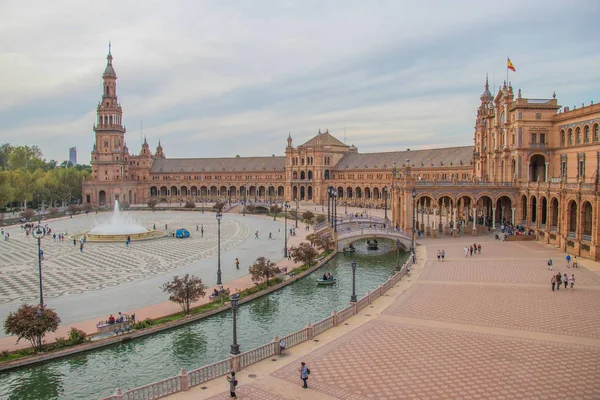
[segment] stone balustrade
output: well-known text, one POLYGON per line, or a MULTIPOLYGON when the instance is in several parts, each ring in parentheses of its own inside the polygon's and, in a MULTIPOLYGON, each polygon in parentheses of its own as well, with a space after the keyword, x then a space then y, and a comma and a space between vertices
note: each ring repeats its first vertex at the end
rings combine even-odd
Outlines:
MULTIPOLYGON (((124 391, 118 387, 113 396, 105 397, 100 400, 150 400, 159 399, 181 391, 187 391, 191 388, 216 378, 226 375, 231 371, 238 371, 248 366, 280 353, 279 339, 276 335, 272 342, 238 355, 230 355, 227 359, 187 372, 182 368, 178 376, 172 377, 133 389, 124 391)), ((408 260, 399 271, 390 277, 387 281, 372 292, 369 292, 357 302, 337 312, 333 311, 331 315, 313 325, 309 323, 302 329, 281 338, 284 342, 287 349, 313 338, 343 322, 357 313, 394 286, 404 276, 408 273, 412 260, 408 260)))

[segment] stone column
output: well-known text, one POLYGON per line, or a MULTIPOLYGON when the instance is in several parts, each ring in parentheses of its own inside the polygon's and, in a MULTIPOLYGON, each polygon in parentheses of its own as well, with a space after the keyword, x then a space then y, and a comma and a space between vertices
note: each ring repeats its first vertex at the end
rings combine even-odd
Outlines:
POLYGON ((549 162, 546 162, 545 165, 545 174, 544 181, 547 182, 548 182, 548 176, 549 162))
POLYGON ((495 229, 495 225, 496 217, 495 219, 496 209, 494 208, 492 208, 492 229, 495 229))
POLYGON ((477 234, 476 222, 477 216, 477 212, 476 207, 473 207, 473 215, 472 213, 473 219, 472 232, 472 236, 476 236, 477 234))
POLYGON ((515 223, 515 208, 513 208, 515 207, 511 208, 511 223, 514 227, 515 223))
POLYGON ((438 231, 441 235, 442 231, 442 213, 444 205, 443 201, 440 205, 440 203, 438 203, 439 207, 438 211, 439 213, 439 218, 438 231))
POLYGON ((527 162, 527 182, 531 181, 530 180, 530 162, 527 162))

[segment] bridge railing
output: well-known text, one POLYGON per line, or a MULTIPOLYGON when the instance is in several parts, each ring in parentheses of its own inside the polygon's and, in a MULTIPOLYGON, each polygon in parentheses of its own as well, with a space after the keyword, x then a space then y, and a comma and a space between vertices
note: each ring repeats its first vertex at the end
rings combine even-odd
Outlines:
MULTIPOLYGON (((279 340, 276 335, 272 342, 238 355, 229 355, 229 359, 222 360, 212 364, 187 372, 182 368, 179 375, 133 389, 123 391, 118 387, 114 395, 100 399, 102 400, 148 400, 162 398, 181 391, 187 391, 192 387, 197 386, 208 381, 225 375, 232 371, 238 371, 250 365, 280 353, 279 340)), ((413 260, 409 259, 402 267, 400 271, 389 277, 387 281, 372 292, 368 292, 363 298, 338 312, 333 311, 331 315, 313 325, 309 323, 306 327, 281 338, 285 344, 286 349, 312 339, 319 334, 338 325, 347 319, 355 315, 362 309, 389 290, 408 273, 413 260)))

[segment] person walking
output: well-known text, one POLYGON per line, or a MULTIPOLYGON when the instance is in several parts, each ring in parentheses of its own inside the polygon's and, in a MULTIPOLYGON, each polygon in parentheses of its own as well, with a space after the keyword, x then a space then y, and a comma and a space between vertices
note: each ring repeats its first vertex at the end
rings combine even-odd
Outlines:
POLYGON ((573 266, 574 268, 578 268, 578 265, 577 258, 575 255, 573 258, 573 266))
POLYGON ((469 253, 469 249, 466 245, 464 249, 465 257, 466 258, 467 258, 469 253))
POLYGON ((556 286, 557 291, 561 289, 560 288, 562 283, 562 276, 560 272, 559 271, 556 275, 556 280, 557 288, 556 286))
POLYGON ((441 254, 440 249, 438 249, 437 252, 437 261, 440 262, 441 254))
POLYGON ((570 265, 571 257, 568 253, 566 257, 567 264, 567 268, 570 268, 570 265))
POLYGON ((481 255, 481 244, 478 244, 477 247, 479 255, 480 253, 481 255))
POLYGON ((568 286, 568 281, 569 279, 567 273, 564 273, 563 277, 562 277, 564 285, 564 289, 566 290, 568 286))
POLYGON ((255 234, 255 239, 259 239, 258 231, 256 231, 255 234))
POLYGON ((201 237, 203 237, 204 232, 204 228, 202 224, 201 229, 201 237))
POLYGON ((552 287, 552 291, 555 291, 556 279, 555 275, 552 275, 551 282, 552 287))
POLYGON ((83 241, 81 244, 80 242, 80 252, 83 252, 84 245, 83 241))
POLYGON ((570 288, 572 290, 574 290, 574 286, 575 278, 573 273, 569 278, 570 288))
POLYGON ((236 393, 235 393, 238 382, 235 377, 235 372, 233 371, 232 370, 231 374, 226 377, 227 381, 229 382, 230 388, 230 397, 233 398, 237 398, 236 393))
POLYGON ((236 269, 240 270, 239 269, 239 263, 240 265, 239 260, 237 257, 235 260, 236 269))
POLYGON ((553 269, 552 264, 553 266, 553 262, 551 258, 549 258, 547 262, 548 270, 552 270, 553 269))
POLYGON ((472 258, 473 254, 473 246, 470 246, 469 249, 470 255, 472 258))
POLYGON ((445 256, 445 251, 443 248, 441 254, 442 262, 444 262, 445 256))
POLYGON ((301 366, 299 370, 301 379, 303 382, 303 387, 304 389, 308 388, 307 384, 308 376, 310 373, 310 371, 306 365, 306 363, 305 362, 301 362, 301 366))

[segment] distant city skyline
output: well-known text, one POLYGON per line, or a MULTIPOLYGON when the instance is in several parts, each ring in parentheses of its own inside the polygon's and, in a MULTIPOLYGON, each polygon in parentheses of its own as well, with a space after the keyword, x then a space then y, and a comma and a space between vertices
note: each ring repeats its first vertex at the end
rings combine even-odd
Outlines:
POLYGON ((160 139, 167 157, 198 157, 282 155, 289 132, 297 145, 325 128, 334 136, 366 152, 471 145, 475 115, 487 72, 496 92, 506 78, 506 59, 509 55, 517 71, 508 73, 510 82, 525 98, 550 98, 555 90, 560 105, 572 107, 600 100, 600 82, 597 17, 600 7, 598 1, 507 1, 497 8, 471 0, 455 5, 440 1, 412 2, 242 2, 231 6, 215 1, 175 3, 166 8, 159 4, 108 2, 74 8, 67 1, 24 5, 11 1, 0 5, 0 31, 6 39, 0 54, 1 69, 10 77, 0 88, 0 143, 39 145, 46 159, 64 160, 64 141, 79 149, 79 163, 88 164, 94 138, 95 108, 102 94, 102 76, 111 39, 119 100, 122 104, 130 153, 140 152, 141 125, 153 150, 160 139))

